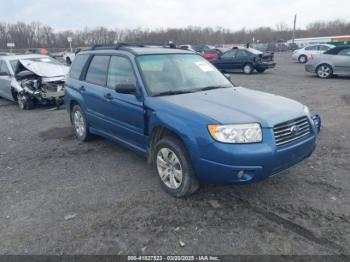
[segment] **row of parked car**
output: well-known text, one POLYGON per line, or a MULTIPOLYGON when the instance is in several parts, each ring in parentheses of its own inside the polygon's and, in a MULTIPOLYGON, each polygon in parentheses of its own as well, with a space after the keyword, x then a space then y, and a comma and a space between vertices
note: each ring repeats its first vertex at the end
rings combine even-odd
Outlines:
POLYGON ((319 78, 324 79, 330 78, 337 75, 346 76, 350 76, 350 45, 337 46, 330 44, 319 44, 315 45, 311 45, 294 51, 292 55, 292 59, 300 63, 305 64, 305 71, 316 74, 319 78))
MULTIPOLYGON (((66 62, 67 66, 62 64, 47 53, 41 54, 42 49, 36 49, 38 54, 33 51, 23 55, 16 55, 9 53, 0 53, 0 96, 10 100, 18 102, 21 109, 26 110, 32 109, 37 104, 55 104, 59 107, 63 102, 64 79, 72 62, 75 58, 77 52, 65 52, 62 59, 66 62)), ((256 49, 237 47, 232 49, 222 48, 213 48, 206 45, 180 45, 178 49, 191 51, 199 54, 209 61, 218 69, 224 73, 230 73, 236 71, 242 71, 246 74, 250 74, 254 72, 263 73, 266 69, 275 68, 274 53, 264 53, 256 49)))
MULTIPOLYGON (((276 175, 308 158, 316 147, 316 138, 321 126, 320 117, 316 115, 312 116, 307 106, 289 99, 233 85, 229 79, 219 71, 232 70, 231 66, 225 66, 226 55, 230 65, 236 56, 253 57, 248 59, 256 70, 263 70, 262 63, 273 64, 268 57, 249 49, 232 49, 210 62, 195 52, 176 48, 168 48, 143 45, 119 44, 115 46, 96 46, 91 49, 77 53, 66 78, 64 93, 65 105, 77 139, 81 141, 86 141, 98 135, 116 142, 144 156, 154 168, 163 188, 174 197, 185 197, 197 191, 201 182, 230 184, 235 183, 242 184, 258 181, 276 175)), ((0 96, 17 101, 22 109, 28 109, 28 104, 23 104, 28 99, 44 102, 61 97, 64 77, 69 70, 50 57, 37 55, 0 57, 1 68, 0 81, 0 96)))
POLYGON ((241 71, 246 74, 252 74, 255 70, 259 73, 263 73, 268 69, 273 68, 277 65, 274 61, 274 53, 266 52, 265 53, 253 48, 249 47, 246 48, 242 47, 235 47, 231 49, 226 48, 210 47, 206 45, 180 45, 180 48, 186 50, 190 50, 198 53, 209 61, 221 71, 224 72, 231 73, 229 72, 241 71))

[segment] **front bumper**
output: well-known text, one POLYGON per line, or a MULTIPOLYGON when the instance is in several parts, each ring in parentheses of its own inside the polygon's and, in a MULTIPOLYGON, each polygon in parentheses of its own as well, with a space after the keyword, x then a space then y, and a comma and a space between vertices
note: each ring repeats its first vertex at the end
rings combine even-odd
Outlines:
POLYGON ((305 70, 306 72, 315 73, 316 69, 314 65, 308 64, 305 65, 305 70))
MULTIPOLYGON (((293 143, 280 147, 276 147, 272 129, 263 129, 263 135, 264 139, 263 143, 239 145, 219 143, 215 142, 205 147, 201 148, 202 155, 195 165, 196 173, 199 179, 205 182, 211 183, 228 184, 234 183, 239 184, 249 183, 265 179, 278 174, 300 163, 312 155, 316 145, 316 136, 319 128, 313 125, 313 131, 309 136, 293 143)), ((316 119, 312 118, 313 122, 316 119)))
POLYGON ((277 63, 275 62, 263 62, 256 65, 257 68, 268 69, 275 68, 277 63))

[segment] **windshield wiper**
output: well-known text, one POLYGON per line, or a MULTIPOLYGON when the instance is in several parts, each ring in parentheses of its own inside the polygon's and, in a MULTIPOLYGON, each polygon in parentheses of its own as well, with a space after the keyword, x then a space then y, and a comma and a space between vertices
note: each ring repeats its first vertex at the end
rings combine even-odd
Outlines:
POLYGON ((208 86, 198 89, 198 91, 204 91, 216 89, 223 88, 228 88, 231 86, 221 86, 217 85, 219 86, 208 86))
POLYGON ((175 95, 180 94, 191 93, 194 91, 192 90, 173 90, 169 91, 159 92, 152 95, 153 96, 160 96, 175 95))

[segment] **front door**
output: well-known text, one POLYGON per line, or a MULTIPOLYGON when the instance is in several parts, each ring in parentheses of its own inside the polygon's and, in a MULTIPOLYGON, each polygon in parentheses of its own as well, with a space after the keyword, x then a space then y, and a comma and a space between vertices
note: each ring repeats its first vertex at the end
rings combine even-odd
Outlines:
POLYGON ((335 67, 335 73, 348 74, 350 74, 350 48, 346 48, 346 49, 341 50, 337 55, 333 56, 333 63, 335 67))
POLYGON ((117 85, 133 85, 137 88, 137 82, 131 62, 127 57, 119 56, 112 56, 110 62, 108 72, 107 85, 108 89, 106 89, 104 96, 106 97, 107 103, 106 102, 104 113, 107 120, 112 123, 109 130, 113 135, 117 135, 126 142, 132 145, 146 149, 144 131, 144 118, 143 97, 133 94, 124 94, 116 92, 115 89, 117 85))

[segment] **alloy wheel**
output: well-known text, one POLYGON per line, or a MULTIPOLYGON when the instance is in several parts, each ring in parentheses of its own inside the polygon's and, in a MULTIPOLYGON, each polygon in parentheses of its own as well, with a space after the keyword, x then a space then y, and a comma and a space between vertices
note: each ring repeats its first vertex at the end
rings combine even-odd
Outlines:
POLYGON ((84 118, 81 112, 79 111, 75 111, 74 116, 74 124, 75 130, 77 134, 79 137, 83 137, 85 133, 85 123, 84 118))
POLYGON ((331 74, 331 69, 330 67, 326 65, 323 65, 319 67, 317 73, 320 78, 328 78, 331 74))
POLYGON ((161 148, 158 152, 156 161, 158 173, 163 183, 168 187, 172 189, 177 189, 181 186, 183 178, 183 171, 181 163, 178 156, 171 149, 167 148, 161 148))

